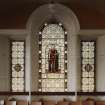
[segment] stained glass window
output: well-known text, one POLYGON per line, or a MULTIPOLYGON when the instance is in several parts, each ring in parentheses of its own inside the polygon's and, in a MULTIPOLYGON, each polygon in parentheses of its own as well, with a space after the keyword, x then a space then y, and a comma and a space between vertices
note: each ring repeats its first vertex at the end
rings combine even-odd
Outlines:
POLYGON ((67 91, 67 31, 66 33, 61 23, 57 24, 45 24, 43 28, 39 33, 39 91, 48 92, 62 92, 67 91))
POLYGON ((95 41, 82 41, 81 44, 82 50, 82 54, 81 52, 82 56, 81 64, 82 68, 81 66, 82 72, 82 76, 81 74, 82 78, 82 91, 85 92, 91 92, 95 91, 95 50, 96 48, 95 41))
POLYGON ((25 87, 25 65, 24 67, 25 63, 25 60, 24 62, 25 57, 24 53, 25 55, 25 48, 24 43, 25 45, 24 41, 12 41, 11 44, 11 65, 12 63, 11 68, 12 69, 11 72, 12 70, 11 75, 11 91, 16 92, 20 92, 24 91, 25 87))

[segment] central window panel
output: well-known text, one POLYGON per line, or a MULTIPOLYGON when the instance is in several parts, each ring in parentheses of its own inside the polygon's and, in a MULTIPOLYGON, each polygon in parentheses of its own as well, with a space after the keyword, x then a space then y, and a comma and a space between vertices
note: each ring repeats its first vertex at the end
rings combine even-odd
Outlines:
POLYGON ((48 24, 46 23, 43 27, 43 28, 39 33, 39 91, 46 92, 62 92, 67 91, 67 33, 64 29, 64 28, 61 23, 57 24, 48 24))

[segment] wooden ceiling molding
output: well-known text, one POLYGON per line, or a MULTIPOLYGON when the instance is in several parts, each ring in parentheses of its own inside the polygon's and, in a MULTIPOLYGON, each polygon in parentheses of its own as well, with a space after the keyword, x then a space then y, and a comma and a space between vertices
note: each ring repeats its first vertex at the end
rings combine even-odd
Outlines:
MULTIPOLYGON (((0 9, 0 29, 24 29, 26 28, 26 24, 28 20, 29 17, 34 10, 40 6, 45 4, 49 2, 45 2, 45 0, 41 0, 37 1, 38 0, 33 1, 35 0, 30 0, 32 2, 28 2, 30 1, 28 0, 23 0, 23 2, 19 2, 20 0, 18 2, 14 3, 13 0, 10 0, 10 2, 5 4, 4 2, 1 3, 0 6, 1 6, 0 9), (8 7, 4 9, 4 8, 1 4, 6 6, 8 7), (8 4, 10 5, 7 5, 8 4)), ((80 28, 83 29, 105 29, 105 13, 103 12, 105 9, 105 7, 103 7, 104 2, 103 4, 102 0, 100 0, 100 1, 99 6, 98 3, 99 1, 97 0, 96 0, 97 2, 92 3, 90 8, 88 2, 87 4, 79 0, 76 0, 72 1, 74 0, 68 1, 70 0, 65 0, 65 2, 61 2, 61 0, 57 0, 57 3, 58 2, 59 2, 64 5, 70 8, 74 12, 78 19, 80 24, 80 28), (102 9, 101 7, 102 4, 102 9)), ((53 0, 55 1, 56 1, 56 0, 53 0)))

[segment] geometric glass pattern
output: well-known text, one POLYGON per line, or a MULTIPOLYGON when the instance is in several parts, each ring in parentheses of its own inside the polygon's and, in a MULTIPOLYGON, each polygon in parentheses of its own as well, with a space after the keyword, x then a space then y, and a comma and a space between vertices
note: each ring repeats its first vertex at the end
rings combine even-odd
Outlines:
POLYGON ((39 33, 39 86, 38 91, 47 92, 62 92, 67 91, 67 31, 66 33, 61 23, 58 24, 45 24, 42 29, 39 33))
POLYGON ((25 45, 24 41, 12 41, 11 44, 11 91, 16 92, 21 92, 25 91, 25 45))
POLYGON ((95 70, 96 72, 95 67, 95 59, 96 61, 95 57, 95 54, 96 50, 95 52, 96 46, 95 41, 81 41, 81 55, 82 57, 81 62, 82 76, 81 74, 82 77, 82 81, 81 79, 82 85, 82 91, 85 92, 91 92, 95 91, 95 70))

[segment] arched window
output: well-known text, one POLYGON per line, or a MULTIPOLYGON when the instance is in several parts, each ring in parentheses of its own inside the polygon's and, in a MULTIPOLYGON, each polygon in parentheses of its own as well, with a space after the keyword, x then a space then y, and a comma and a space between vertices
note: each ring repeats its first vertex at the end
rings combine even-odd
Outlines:
POLYGON ((49 24, 45 23, 41 31, 39 33, 39 87, 39 91, 48 92, 62 92, 67 91, 67 33, 61 23, 57 24, 53 23, 54 24, 49 24))

